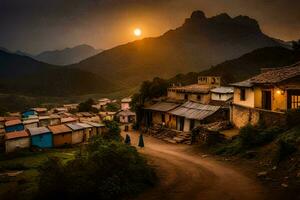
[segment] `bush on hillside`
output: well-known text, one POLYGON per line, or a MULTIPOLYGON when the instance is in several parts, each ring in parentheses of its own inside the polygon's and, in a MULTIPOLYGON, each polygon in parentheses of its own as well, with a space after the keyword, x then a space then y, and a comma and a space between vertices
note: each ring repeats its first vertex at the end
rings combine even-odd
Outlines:
POLYGON ((289 127, 292 127, 300 124, 300 109, 294 109, 296 110, 291 110, 287 111, 287 123, 289 127))
POLYGON ((96 199, 111 200, 128 198, 137 194, 147 188, 154 185, 156 181, 156 176, 153 169, 148 165, 146 161, 137 151, 134 147, 115 141, 108 141, 102 138, 98 137, 95 141, 88 145, 85 151, 76 157, 76 159, 67 163, 66 165, 62 165, 61 162, 56 159, 50 159, 41 170, 41 177, 38 198, 47 199, 96 199))
POLYGON ((103 138, 107 140, 112 140, 121 141, 122 139, 121 134, 120 136, 121 130, 119 126, 118 122, 114 121, 104 121, 105 125, 108 130, 103 133, 103 138))

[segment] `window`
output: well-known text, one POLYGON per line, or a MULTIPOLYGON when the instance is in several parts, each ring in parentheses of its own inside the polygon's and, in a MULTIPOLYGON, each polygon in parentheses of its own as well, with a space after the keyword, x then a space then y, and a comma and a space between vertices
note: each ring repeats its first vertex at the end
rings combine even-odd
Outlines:
POLYGON ((187 100, 188 100, 188 94, 184 94, 184 99, 187 100))
POLYGON ((245 101, 246 99, 246 92, 244 88, 241 88, 240 91, 240 99, 241 101, 245 101))
POLYGON ((221 99, 222 95, 220 93, 219 95, 219 99, 221 99))
POLYGON ((300 108, 300 95, 291 95, 291 108, 294 109, 300 108))
POLYGON ((197 100, 201 101, 199 100, 201 100, 201 95, 197 95, 197 100))

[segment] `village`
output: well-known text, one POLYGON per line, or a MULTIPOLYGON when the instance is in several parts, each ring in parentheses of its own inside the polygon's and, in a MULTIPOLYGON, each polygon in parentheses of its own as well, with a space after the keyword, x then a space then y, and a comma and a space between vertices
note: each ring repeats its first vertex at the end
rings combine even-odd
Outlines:
POLYGON ((136 114, 131 108, 131 98, 127 97, 120 100, 120 110, 115 112, 105 111, 106 106, 117 101, 106 98, 99 99, 93 106, 99 113, 83 112, 75 112, 79 104, 68 104, 48 110, 44 108, 33 108, 20 113, 10 113, 10 116, 0 118, 0 128, 2 149, 7 153, 29 147, 48 148, 79 144, 88 141, 93 135, 100 135, 105 129, 104 121, 116 120, 121 124, 138 124, 142 133, 149 134, 171 143, 193 144, 199 140, 193 132, 201 132, 202 136, 198 134, 203 140, 203 134, 207 135, 205 139, 214 133, 220 133, 227 138, 233 137, 239 133, 239 129, 249 124, 255 125, 263 121, 266 126, 284 126, 287 122, 286 110, 299 108, 300 104, 300 85, 298 77, 300 72, 300 63, 280 68, 262 68, 260 74, 244 81, 227 85, 222 85, 222 76, 199 76, 196 84, 181 86, 171 85, 167 91, 167 96, 153 99, 143 105, 142 110, 137 113, 140 118, 136 122, 136 114))
MULTIPOLYGON (((288 111, 297 109, 300 105, 300 84, 299 80, 300 70, 300 62, 292 65, 279 68, 263 68, 259 74, 241 82, 224 84, 221 76, 198 76, 198 82, 190 85, 171 84, 167 90, 166 95, 146 101, 139 109, 134 110, 132 106, 133 96, 126 97, 119 100, 111 100, 107 98, 102 98, 94 102, 92 106, 93 112, 88 111, 84 112, 78 110, 81 104, 67 104, 49 109, 42 107, 31 108, 19 113, 11 113, 0 118, 1 141, 0 141, 2 154, 9 158, 18 155, 15 159, 1 160, 0 165, 8 164, 13 166, 9 168, 13 170, 3 173, 7 176, 17 177, 24 170, 15 170, 20 168, 15 163, 32 163, 33 167, 35 162, 41 162, 48 156, 53 154, 67 160, 74 159, 75 152, 83 146, 88 144, 94 137, 109 133, 106 125, 107 121, 116 122, 121 129, 122 142, 145 149, 144 154, 152 156, 169 156, 167 152, 182 153, 180 149, 206 144, 204 145, 226 144, 226 141, 234 141, 245 127, 250 126, 279 127, 285 127, 288 122, 288 111), (35 155, 21 157, 23 152, 39 152, 38 161, 31 162, 35 155), (117 107, 113 111, 107 108, 112 104, 117 107), (139 145, 144 134, 144 141, 139 145)), ((268 171, 258 172, 257 176, 267 178, 268 171)), ((287 179, 280 184, 283 188, 288 187, 287 179)), ((188 159, 191 154, 182 154, 182 159, 188 159)), ((34 182, 35 176, 30 175, 28 179, 34 182)), ((204 154, 199 159, 204 159, 208 155, 204 154)), ((193 182, 198 181, 198 178, 194 177, 193 182)), ((251 155, 256 151, 249 151, 251 155)), ((199 156, 192 159, 198 160, 199 156)), ((276 169, 276 165, 271 169, 276 169)), ((222 177, 227 181, 227 177, 222 177)), ((235 189, 231 193, 236 193, 235 189)))

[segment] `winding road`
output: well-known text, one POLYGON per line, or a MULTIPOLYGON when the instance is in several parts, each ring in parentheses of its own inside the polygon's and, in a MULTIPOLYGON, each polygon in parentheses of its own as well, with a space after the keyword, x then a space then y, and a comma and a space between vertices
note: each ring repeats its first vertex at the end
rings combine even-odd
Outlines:
MULTIPOLYGON (((166 200, 170 199, 175 200, 191 200, 195 199, 204 200, 256 200, 267 199, 265 196, 266 193, 259 182, 246 176, 238 170, 227 164, 208 157, 204 157, 192 150, 192 147, 188 145, 170 144, 152 137, 144 135, 145 148, 138 148, 140 153, 145 154, 151 164, 154 165, 157 170, 160 181, 158 185, 137 197, 137 199, 146 200, 158 200, 162 199, 166 200)), ((129 132, 131 139, 132 145, 138 144, 139 133, 135 132, 129 132)), ((124 131, 121 135, 125 136, 124 131)))

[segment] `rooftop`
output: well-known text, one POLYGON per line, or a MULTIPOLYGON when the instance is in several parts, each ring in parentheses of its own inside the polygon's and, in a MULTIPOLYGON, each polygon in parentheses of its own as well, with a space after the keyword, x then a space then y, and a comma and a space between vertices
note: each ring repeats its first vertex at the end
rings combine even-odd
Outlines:
POLYGON ((169 111, 179 106, 180 106, 180 104, 167 102, 159 102, 150 106, 145 107, 145 109, 150 110, 159 111, 164 112, 169 111))
POLYGON ((35 127, 33 128, 28 128, 28 130, 31 136, 38 135, 51 132, 47 127, 35 127))
POLYGON ((210 89, 211 88, 207 85, 193 84, 192 85, 182 86, 177 86, 168 88, 168 90, 174 90, 178 92, 196 93, 209 93, 210 89))
POLYGON ((124 110, 120 111, 117 115, 118 115, 121 116, 119 115, 124 116, 130 116, 137 115, 135 113, 129 110, 124 110))
POLYGON ((20 124, 22 124, 21 120, 19 119, 12 119, 14 120, 10 120, 5 122, 5 126, 12 126, 20 124))
POLYGON ((48 126, 48 127, 51 131, 53 134, 58 134, 72 132, 72 130, 67 126, 63 124, 58 125, 48 126))
POLYGON ((125 97, 127 98, 124 98, 120 101, 123 103, 129 103, 133 100, 129 97, 125 97))
POLYGON ((27 132, 24 130, 20 131, 18 131, 6 133, 5 135, 5 139, 7 140, 19 138, 27 137, 29 136, 27 132))
POLYGON ((61 118, 61 123, 65 123, 78 121, 77 120, 77 119, 70 117, 64 117, 66 118, 61 118))
POLYGON ((84 128, 91 128, 94 127, 86 123, 77 123, 78 125, 84 128))
POLYGON ((24 119, 23 124, 28 124, 37 123, 40 121, 37 119, 27 119, 29 120, 25 120, 24 119))
POLYGON ((81 130, 85 128, 79 125, 77 124, 79 123, 68 123, 70 124, 65 124, 74 131, 79 130, 81 130))
POLYGON ((86 123, 94 127, 105 127, 105 125, 101 123, 91 122, 87 121, 84 123, 86 123))
POLYGON ((211 115, 215 113, 216 111, 220 109, 220 106, 218 106, 206 105, 189 101, 187 102, 175 109, 168 112, 174 115, 181 116, 190 119, 202 120, 211 115))
POLYGON ((213 93, 228 94, 233 93, 234 92, 234 88, 232 87, 227 87, 221 86, 223 87, 219 87, 209 90, 213 93))

